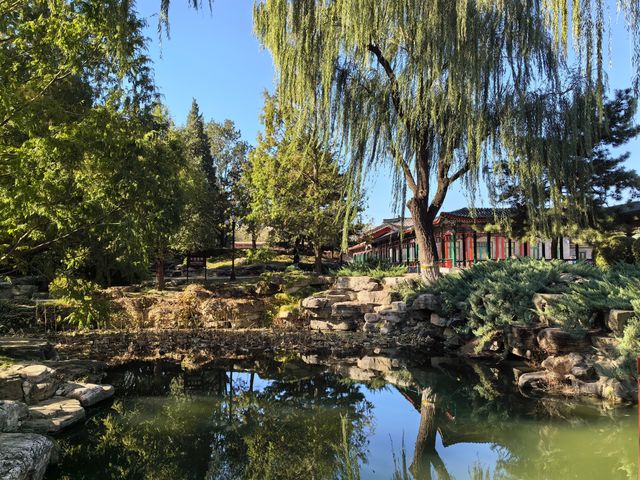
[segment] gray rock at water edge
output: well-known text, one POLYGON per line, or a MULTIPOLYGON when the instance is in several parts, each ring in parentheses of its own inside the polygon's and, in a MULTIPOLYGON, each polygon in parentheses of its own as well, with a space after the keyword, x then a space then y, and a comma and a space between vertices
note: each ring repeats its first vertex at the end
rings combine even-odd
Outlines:
POLYGON ((83 407, 89 407, 110 398, 114 395, 115 390, 112 385, 102 385, 86 383, 68 383, 58 390, 57 394, 60 395, 78 400, 83 407))
POLYGON ((417 296, 413 301, 411 305, 411 310, 418 310, 435 311, 440 308, 440 303, 439 299, 436 295, 428 293, 424 293, 417 296))
POLYGON ((85 418, 85 411, 78 400, 61 397, 54 397, 29 407, 29 412, 30 418, 23 422, 23 430, 31 432, 42 433, 55 433, 85 418))
POLYGON ((0 432, 16 432, 19 428, 22 420, 27 417, 28 413, 27 407, 23 402, 8 400, 0 401, 0 432))
POLYGON ((597 380, 597 374, 594 367, 586 363, 584 358, 580 353, 573 352, 563 356, 552 356, 545 359, 542 363, 542 367, 560 376, 564 377, 568 375, 572 375, 577 378, 584 381, 593 381, 597 380))
POLYGON ((54 442, 45 436, 32 433, 2 433, 0 436, 0 477, 4 480, 38 480, 42 479, 44 475, 55 448, 54 442))

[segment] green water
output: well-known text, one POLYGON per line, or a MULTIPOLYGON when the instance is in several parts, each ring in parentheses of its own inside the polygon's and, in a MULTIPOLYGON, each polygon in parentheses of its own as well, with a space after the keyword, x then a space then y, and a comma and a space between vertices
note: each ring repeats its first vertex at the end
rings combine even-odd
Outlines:
POLYGON ((282 362, 260 360, 210 365, 195 372, 184 372, 172 364, 135 364, 111 372, 109 380, 117 385, 119 396, 113 403, 93 410, 85 425, 74 429, 58 439, 63 451, 60 464, 49 469, 46 479, 330 479, 335 478, 390 479, 394 478, 440 479, 624 479, 637 477, 637 416, 633 408, 606 409, 601 405, 527 398, 513 388, 513 371, 474 365, 380 359, 325 361, 315 358, 282 362))

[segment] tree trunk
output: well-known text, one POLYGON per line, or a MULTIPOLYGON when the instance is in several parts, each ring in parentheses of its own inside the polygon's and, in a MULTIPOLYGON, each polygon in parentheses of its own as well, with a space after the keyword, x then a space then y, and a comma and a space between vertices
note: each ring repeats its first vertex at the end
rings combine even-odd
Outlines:
POLYGON ((558 257, 558 237, 552 237, 551 242, 551 258, 553 259, 557 259, 558 257))
POLYGON ((157 290, 162 291, 165 287, 165 283, 164 260, 164 256, 159 254, 157 255, 156 262, 156 282, 157 290))
POLYGON ((314 246, 315 261, 315 265, 314 269, 315 273, 319 274, 320 276, 323 272, 322 261, 322 248, 319 246, 315 247, 314 246))
POLYGON ((411 213, 414 224, 414 229, 418 246, 418 258, 420 266, 420 274, 428 279, 432 280, 439 277, 438 255, 433 227, 434 213, 430 212, 427 198, 415 197, 408 201, 407 205, 411 213))
POLYGON ((422 392, 421 396, 420 415, 420 423, 414 450, 414 455, 410 470, 413 475, 416 479, 431 479, 431 466, 433 466, 436 472, 436 477, 440 480, 448 480, 451 478, 443 462, 435 448, 437 428, 436 419, 436 396, 430 388, 425 388, 422 392))
POLYGON ((257 248, 257 237, 258 237, 256 229, 252 229, 251 232, 251 239, 252 249, 254 252, 257 248))

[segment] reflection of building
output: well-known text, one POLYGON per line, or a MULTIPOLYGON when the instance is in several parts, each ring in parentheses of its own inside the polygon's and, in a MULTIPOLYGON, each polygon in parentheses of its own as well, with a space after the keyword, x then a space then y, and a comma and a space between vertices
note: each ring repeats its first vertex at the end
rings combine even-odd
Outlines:
MULTIPOLYGON (((566 237, 560 237, 556 239, 538 239, 531 241, 510 238, 505 234, 500 232, 488 233, 483 231, 486 225, 493 222, 494 214, 492 209, 479 208, 472 212, 467 207, 450 212, 443 212, 434 222, 434 227, 440 267, 449 268, 464 268, 472 265, 478 261, 490 259, 498 260, 515 257, 528 257, 542 259, 593 260, 593 248, 589 245, 581 245, 566 237)), ((387 260, 393 263, 402 263, 408 265, 411 271, 417 271, 418 261, 418 250, 412 219, 385 219, 382 224, 371 229, 360 243, 348 249, 354 261, 370 258, 387 260), (404 226, 404 233, 401 240, 401 233, 404 226)))

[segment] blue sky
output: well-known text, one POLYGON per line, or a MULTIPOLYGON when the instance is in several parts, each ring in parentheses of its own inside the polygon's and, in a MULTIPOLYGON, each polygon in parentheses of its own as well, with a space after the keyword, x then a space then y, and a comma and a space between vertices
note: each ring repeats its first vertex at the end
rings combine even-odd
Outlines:
MULTIPOLYGON (((259 117, 262 106, 262 92, 266 89, 272 91, 274 86, 274 70, 269 52, 261 48, 253 32, 252 23, 253 0, 215 0, 212 15, 209 10, 195 11, 187 7, 187 0, 172 0, 170 12, 170 39, 163 38, 161 46, 157 32, 157 14, 161 0, 146 0, 138 2, 138 12, 148 20, 147 35, 149 39, 150 55, 154 63, 155 80, 176 123, 183 124, 191 104, 192 98, 196 98, 206 119, 222 120, 228 118, 234 121, 249 144, 256 144, 256 135, 261 128, 259 117)), ((610 89, 629 87, 631 80, 631 65, 630 42, 622 21, 611 7, 609 14, 613 34, 605 47, 611 52, 606 67, 610 89)), ((391 183, 391 172, 383 170, 369 173, 367 207, 365 217, 375 222, 393 215, 391 183)), ((458 185, 451 190, 443 206, 444 211, 468 206, 468 200, 458 185)), ((622 150, 632 152, 628 166, 640 170, 640 140, 636 139, 622 150)))

